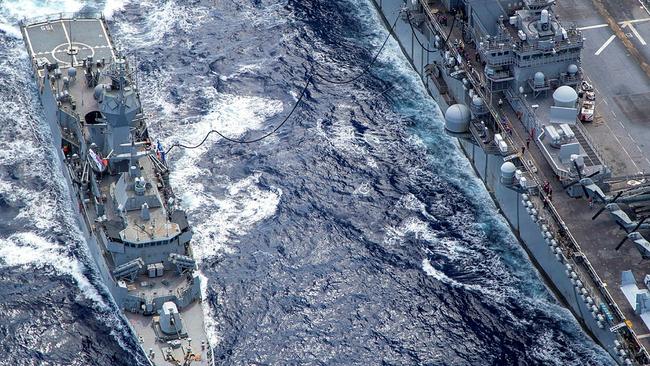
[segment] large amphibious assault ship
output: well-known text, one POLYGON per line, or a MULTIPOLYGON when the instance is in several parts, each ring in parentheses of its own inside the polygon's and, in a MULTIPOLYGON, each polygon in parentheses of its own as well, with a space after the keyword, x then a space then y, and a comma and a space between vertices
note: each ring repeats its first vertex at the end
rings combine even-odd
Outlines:
POLYGON ((392 33, 431 95, 445 112, 445 130, 457 138, 460 146, 522 244, 551 287, 584 328, 620 365, 650 365, 647 349, 650 344, 650 244, 646 239, 650 239, 650 191, 648 150, 644 143, 650 136, 647 126, 650 114, 647 54, 643 35, 650 13, 643 2, 595 0, 557 2, 553 0, 373 0, 387 28, 399 17, 392 33))
POLYGON ((100 275, 118 307, 122 310, 150 363, 156 365, 213 365, 204 326, 201 304, 201 281, 190 246, 192 234, 185 212, 179 208, 168 181, 168 171, 162 146, 151 141, 144 116, 134 73, 125 56, 115 49, 105 21, 100 15, 84 14, 59 14, 47 18, 22 22, 21 29, 30 57, 39 94, 58 154, 77 217, 100 275))

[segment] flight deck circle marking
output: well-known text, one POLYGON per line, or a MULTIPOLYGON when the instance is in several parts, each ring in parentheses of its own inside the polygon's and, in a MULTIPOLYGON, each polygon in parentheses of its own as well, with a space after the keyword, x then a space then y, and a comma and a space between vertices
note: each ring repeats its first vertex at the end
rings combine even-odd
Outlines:
MULTIPOLYGON (((61 63, 65 63, 70 64, 69 60, 60 60, 55 54, 62 51, 67 55, 64 57, 69 58, 70 56, 67 51, 69 46, 76 47, 79 51, 83 47, 90 50, 91 52, 90 56, 94 56, 95 52, 94 48, 87 44, 79 42, 73 42, 71 43, 63 43, 57 46, 50 52, 53 58, 57 61, 61 63)), ((77 54, 73 55, 75 56, 79 53, 77 50, 77 54)))

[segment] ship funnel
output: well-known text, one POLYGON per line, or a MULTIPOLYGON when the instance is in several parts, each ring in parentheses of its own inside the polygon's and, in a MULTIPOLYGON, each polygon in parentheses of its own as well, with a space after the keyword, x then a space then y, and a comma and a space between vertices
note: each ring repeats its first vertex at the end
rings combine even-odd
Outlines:
POLYGON ((147 221, 150 219, 149 207, 147 203, 145 201, 141 207, 141 216, 142 220, 147 221))

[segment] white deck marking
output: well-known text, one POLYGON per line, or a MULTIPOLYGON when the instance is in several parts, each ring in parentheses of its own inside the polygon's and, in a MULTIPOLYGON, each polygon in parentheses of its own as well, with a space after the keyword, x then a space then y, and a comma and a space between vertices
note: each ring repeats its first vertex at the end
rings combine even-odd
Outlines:
MULTIPOLYGON (((650 17, 647 18, 635 19, 623 21, 618 22, 618 24, 624 25, 626 24, 630 24, 644 22, 650 21, 650 17)), ((601 28, 608 27, 608 24, 604 23, 602 24, 598 24, 589 26, 579 27, 575 28, 578 30, 583 30, 596 29, 601 28)))
MULTIPOLYGON (((61 20, 60 23, 64 31, 66 38, 68 42, 69 47, 72 47, 72 42, 70 38, 63 20, 61 20)), ((71 66, 73 66, 78 63, 75 55, 72 55, 72 59, 71 66)), ((53 57, 58 60, 54 54, 55 53, 52 53, 53 57)))
POLYGON ((648 9, 645 5, 643 1, 641 0, 639 0, 639 4, 640 3, 642 8, 650 15, 650 11, 648 9))
POLYGON ((607 24, 599 24, 595 25, 582 27, 575 28, 578 30, 586 30, 600 28, 606 27, 609 25, 607 24))
POLYGON ((650 17, 646 18, 644 18, 632 20, 619 22, 619 24, 628 23, 636 23, 650 21, 650 17))
POLYGON ((29 32, 29 28, 25 28, 24 31, 25 35, 27 39, 27 42, 29 46, 32 56, 34 56, 35 55, 31 40, 30 41, 29 32))
POLYGON ((595 52, 595 55, 599 55, 616 37, 615 35, 611 35, 609 39, 595 52))
POLYGON ((64 21, 60 21, 60 23, 64 31, 66 38, 68 42, 68 44, 71 44, 71 40, 69 36, 66 28, 64 23, 62 22, 64 21))
POLYGON ((638 39, 642 45, 647 45, 646 41, 643 38, 632 24, 633 23, 626 23, 623 27, 623 28, 627 26, 638 39))
MULTIPOLYGON (((99 23, 101 28, 103 32, 105 40, 107 45, 111 45, 111 43, 104 26, 100 21, 99 23)), ((112 58, 113 56, 113 60, 116 58, 112 47, 110 47, 112 58)))
POLYGON ((632 159, 632 157, 620 140, 618 136, 614 132, 606 121, 605 120, 605 125, 609 131, 611 136, 613 136, 621 147, 622 149, 628 157, 630 162, 636 167, 637 171, 640 171, 638 166, 636 162, 632 159))

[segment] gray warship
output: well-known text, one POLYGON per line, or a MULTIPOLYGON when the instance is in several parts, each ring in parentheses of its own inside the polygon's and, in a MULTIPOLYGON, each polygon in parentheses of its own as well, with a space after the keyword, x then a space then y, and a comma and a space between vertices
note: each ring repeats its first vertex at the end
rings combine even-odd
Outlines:
POLYGON ((151 141, 139 96, 135 74, 128 61, 114 46, 105 20, 100 14, 59 14, 40 19, 25 20, 19 24, 32 64, 39 95, 69 190, 74 211, 102 280, 125 317, 149 361, 152 365, 212 365, 213 361, 206 335, 201 300, 201 280, 191 248, 192 231, 185 213, 179 206, 168 180, 169 173, 161 145, 151 141))
POLYGON ((529 256, 560 301, 570 310, 586 332, 611 355, 612 361, 622 365, 650 365, 647 349, 650 345, 650 244, 646 238, 650 238, 650 167, 647 124, 650 114, 650 70, 645 38, 650 12, 643 1, 619 0, 555 1, 551 0, 372 0, 385 27, 389 29, 429 93, 445 113, 445 131, 454 137, 529 256))

